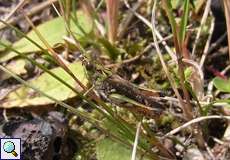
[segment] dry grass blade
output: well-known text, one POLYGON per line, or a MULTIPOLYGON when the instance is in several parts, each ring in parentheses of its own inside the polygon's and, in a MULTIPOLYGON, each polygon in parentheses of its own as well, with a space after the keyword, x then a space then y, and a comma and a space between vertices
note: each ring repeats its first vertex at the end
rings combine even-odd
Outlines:
POLYGON ((95 10, 89 0, 80 0, 79 2, 81 6, 85 13, 87 13, 90 18, 92 18, 92 21, 95 13, 95 10))
POLYGON ((155 21, 155 13, 156 7, 156 3, 155 1, 154 6, 152 10, 152 31, 154 42, 155 47, 158 55, 160 59, 162 65, 167 77, 168 78, 171 85, 178 99, 179 99, 180 107, 184 110, 185 105, 181 96, 180 95, 178 90, 176 86, 176 83, 171 76, 167 66, 165 62, 164 61, 163 56, 160 50, 160 48, 157 42, 156 32, 155 21))
MULTIPOLYGON (((190 98, 189 98, 187 89, 185 88, 184 81, 184 71, 182 67, 179 71, 180 73, 181 83, 180 83, 186 99, 187 104, 185 103, 179 93, 174 80, 171 76, 165 63, 161 52, 159 46, 157 42, 155 22, 155 14, 156 6, 156 2, 155 0, 154 6, 152 10, 152 30, 155 47, 159 56, 161 63, 166 74, 173 89, 176 95, 179 100, 180 105, 183 110, 185 117, 189 120, 193 119, 192 107, 190 103, 190 98)), ((204 139, 203 139, 201 130, 199 126, 194 126, 194 130, 197 130, 197 132, 194 131, 194 133, 196 137, 198 143, 201 148, 204 148, 204 139)), ((181 63, 179 61, 178 59, 179 70, 180 68, 181 63)), ((177 40, 177 38, 173 39, 176 40, 177 40)), ((181 61, 182 62, 182 58, 181 61)), ((179 45, 178 46, 179 48, 179 45)))
POLYGON ((165 138, 173 135, 186 128, 189 127, 189 126, 202 121, 212 119, 225 119, 230 121, 230 116, 222 116, 216 115, 212 115, 210 116, 205 116, 194 119, 190 121, 189 121, 181 126, 173 130, 166 134, 163 138, 165 138))
MULTIPOLYGON (((228 46, 230 46, 230 2, 229 0, 223 0, 225 13, 225 17, 227 25, 228 40, 228 46)), ((229 48, 229 58, 230 56, 230 47, 229 48)))
POLYGON ((52 6, 54 10, 59 17, 61 17, 61 14, 58 10, 54 3, 52 3, 52 6))
POLYGON ((107 13, 108 25, 108 38, 111 44, 115 43, 116 39, 117 39, 118 25, 119 25, 118 22, 119 6, 119 0, 106 0, 107 13))
POLYGON ((185 96, 186 103, 184 103, 185 106, 183 107, 184 111, 185 118, 190 121, 193 117, 192 108, 192 106, 190 102, 190 98, 189 93, 185 86, 185 77, 184 70, 185 72, 185 67, 182 61, 182 57, 186 57, 186 43, 185 39, 186 33, 186 27, 188 22, 189 10, 189 1, 187 0, 184 3, 184 13, 181 19, 181 23, 179 28, 178 25, 178 23, 176 21, 176 17, 174 16, 171 4, 171 2, 166 0, 162 0, 162 4, 165 11, 169 20, 173 35, 174 35, 174 46, 176 50, 177 59, 178 67, 178 75, 181 88, 183 92, 184 98, 185 96))
POLYGON ((195 54, 196 48, 199 41, 199 40, 201 33, 202 30, 207 19, 209 11, 210 11, 211 0, 208 0, 206 3, 205 11, 204 12, 201 22, 200 26, 197 33, 194 45, 192 52, 192 58, 195 54))
POLYGON ((128 29, 128 27, 132 21, 135 15, 134 14, 134 13, 135 12, 140 8, 144 3, 143 4, 144 0, 140 0, 142 1, 138 1, 133 7, 132 10, 134 11, 133 13, 132 11, 128 11, 127 15, 121 23, 119 27, 119 30, 118 37, 121 38, 124 36, 128 29))
POLYGON ((137 125, 137 127, 135 139, 133 147, 132 155, 131 160, 135 160, 136 159, 136 155, 138 143, 140 132, 141 127, 141 123, 140 121, 137 125))
POLYGON ((224 37, 223 34, 221 37, 223 38, 219 38, 215 43, 210 46, 211 41, 214 29, 214 18, 211 23, 211 25, 209 31, 209 35, 205 45, 204 50, 202 56, 200 60, 200 63, 199 64, 202 69, 206 58, 209 53, 211 53, 211 50, 212 52, 214 48, 218 46, 222 41, 223 43, 224 38, 227 34, 226 33, 224 37))

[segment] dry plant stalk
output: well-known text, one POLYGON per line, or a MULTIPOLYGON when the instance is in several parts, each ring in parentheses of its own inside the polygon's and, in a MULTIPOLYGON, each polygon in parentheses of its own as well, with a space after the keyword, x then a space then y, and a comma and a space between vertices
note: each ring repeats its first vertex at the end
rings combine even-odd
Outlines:
POLYGON ((119 0, 106 0, 107 15, 108 25, 108 37, 109 41, 113 44, 115 43, 117 37, 118 27, 118 21, 119 5, 119 0))
POLYGON ((93 10, 94 12, 94 7, 93 6, 90 2, 89 0, 79 0, 79 3, 83 10, 91 19, 92 20, 93 20, 94 14, 94 13, 93 10))
POLYGON ((171 24, 171 26, 173 33, 174 36, 173 37, 174 44, 176 51, 177 60, 178 66, 178 73, 180 85, 183 92, 184 98, 185 96, 186 103, 182 106, 185 114, 186 119, 189 120, 193 119, 192 106, 190 100, 189 92, 188 91, 184 83, 185 81, 185 77, 184 73, 185 69, 185 66, 182 60, 182 59, 186 57, 184 51, 186 51, 185 46, 185 42, 184 40, 180 42, 180 36, 177 34, 180 32, 178 24, 174 21, 172 20, 173 18, 170 12, 170 7, 167 0, 163 0, 162 3, 164 10, 165 10, 171 24))
MULTIPOLYGON (((160 60, 171 85, 172 85, 174 91, 177 96, 184 113, 185 117, 189 121, 193 119, 193 113, 192 106, 190 102, 190 96, 188 91, 184 83, 185 81, 185 77, 184 73, 185 69, 184 69, 183 56, 184 56, 183 51, 185 51, 185 41, 179 42, 179 37, 177 33, 178 31, 178 27, 174 20, 170 23, 175 23, 171 25, 172 27, 174 38, 174 43, 176 50, 177 61, 178 65, 178 69, 180 81, 181 88, 183 92, 186 102, 184 102, 182 98, 178 92, 177 88, 176 88, 174 79, 171 77, 166 64, 164 61, 160 48, 157 42, 156 34, 155 19, 156 2, 155 0, 154 5, 152 11, 152 30, 155 47, 160 58, 160 60)), ((198 145, 200 148, 204 148, 205 145, 202 133, 200 126, 196 125, 197 126, 193 126, 193 132, 196 138, 198 145)), ((167 15, 168 13, 169 20, 173 18, 169 12, 170 8, 168 5, 167 0, 163 0, 162 3, 165 8, 167 15)))
MULTIPOLYGON (((227 26, 228 40, 228 46, 230 46, 230 2, 229 0, 223 0, 224 7, 225 13, 226 22, 227 26)), ((229 48, 229 59, 230 57, 230 47, 229 48)))

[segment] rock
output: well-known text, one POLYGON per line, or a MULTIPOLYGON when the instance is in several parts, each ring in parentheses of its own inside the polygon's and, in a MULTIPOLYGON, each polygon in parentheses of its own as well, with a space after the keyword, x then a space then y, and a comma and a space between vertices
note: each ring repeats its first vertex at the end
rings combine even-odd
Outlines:
POLYGON ((50 160, 60 160, 65 159, 73 156, 73 152, 68 147, 68 139, 67 135, 68 131, 67 125, 67 121, 62 113, 58 112, 50 111, 48 115, 43 118, 38 116, 34 117, 25 117, 19 116, 12 118, 10 118, 8 122, 2 124, 2 132, 0 132, 0 136, 2 137, 21 138, 23 159, 26 160, 45 160, 43 159, 50 160))

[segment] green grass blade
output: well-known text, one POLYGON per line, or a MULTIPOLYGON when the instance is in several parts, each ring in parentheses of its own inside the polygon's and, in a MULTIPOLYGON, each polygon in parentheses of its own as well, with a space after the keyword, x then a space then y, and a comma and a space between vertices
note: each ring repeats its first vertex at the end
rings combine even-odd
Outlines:
POLYGON ((180 44, 184 43, 184 41, 186 33, 186 29, 188 21, 189 11, 190 4, 189 0, 185 0, 184 3, 184 7, 183 7, 184 9, 183 10, 184 12, 182 17, 180 26, 179 39, 180 44))
POLYGON ((178 26, 175 19, 176 19, 174 15, 173 15, 171 2, 168 0, 162 0, 162 4, 165 11, 169 20, 171 27, 174 37, 172 38, 174 38, 174 42, 177 53, 178 52, 180 47, 180 44, 178 40, 179 37, 178 26))

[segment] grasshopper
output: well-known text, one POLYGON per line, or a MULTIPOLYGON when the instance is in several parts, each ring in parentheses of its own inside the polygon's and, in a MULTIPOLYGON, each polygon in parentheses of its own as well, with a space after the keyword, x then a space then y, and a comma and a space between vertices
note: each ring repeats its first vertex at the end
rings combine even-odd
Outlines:
POLYGON ((119 100, 128 103, 132 103, 132 107, 128 107, 129 110, 143 114, 145 115, 143 116, 152 116, 156 114, 161 114, 165 109, 165 105, 158 99, 161 93, 159 92, 141 88, 124 79, 115 73, 109 70, 104 68, 102 65, 95 63, 89 62, 88 60, 84 59, 83 61, 83 65, 85 65, 86 70, 88 78, 91 83, 91 87, 90 90, 94 90, 98 97, 101 97, 103 100, 116 105, 124 107, 127 105, 121 105, 122 102, 118 102, 119 100), (110 95, 115 95, 113 94, 121 95, 118 97, 122 97, 124 98, 119 98, 113 99, 115 98, 110 95))

